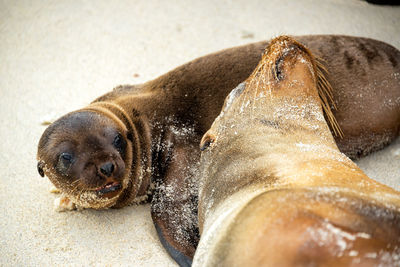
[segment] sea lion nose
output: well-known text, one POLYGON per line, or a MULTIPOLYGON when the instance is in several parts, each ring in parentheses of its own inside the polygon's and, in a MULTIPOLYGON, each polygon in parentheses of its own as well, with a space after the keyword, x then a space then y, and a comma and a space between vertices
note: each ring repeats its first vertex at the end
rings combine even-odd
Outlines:
POLYGON ((106 163, 100 167, 100 169, 101 173, 102 173, 108 177, 110 177, 114 170, 114 165, 110 162, 108 162, 106 163))

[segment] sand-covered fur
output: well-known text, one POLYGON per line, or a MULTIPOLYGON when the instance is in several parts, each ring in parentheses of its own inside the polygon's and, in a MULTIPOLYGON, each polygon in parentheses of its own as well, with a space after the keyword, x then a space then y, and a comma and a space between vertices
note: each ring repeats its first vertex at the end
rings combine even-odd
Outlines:
POLYGON ((266 50, 265 54, 252 75, 229 95, 222 111, 201 141, 202 152, 200 168, 199 207, 199 222, 201 238, 194 259, 193 266, 372 266, 380 265, 393 266, 400 264, 400 192, 370 179, 350 159, 340 152, 324 117, 324 104, 326 100, 321 95, 318 83, 320 73, 315 58, 309 50, 291 37, 282 36, 273 40, 266 50))

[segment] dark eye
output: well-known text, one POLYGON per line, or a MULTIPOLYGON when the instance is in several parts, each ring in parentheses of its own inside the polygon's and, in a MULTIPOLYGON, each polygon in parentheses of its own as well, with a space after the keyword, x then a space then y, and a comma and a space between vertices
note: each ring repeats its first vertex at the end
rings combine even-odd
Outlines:
POLYGON ((71 154, 65 152, 60 155, 60 159, 62 159, 64 161, 68 162, 72 162, 73 157, 72 156, 71 154))
POLYGON ((60 154, 59 159, 57 166, 57 169, 64 172, 70 167, 74 160, 72 154, 65 152, 64 152, 60 154))
POLYGON ((125 142, 121 134, 117 134, 115 138, 114 137, 113 146, 120 152, 122 152, 124 150, 125 146, 125 142))
POLYGON ((216 138, 214 134, 213 134, 209 131, 210 132, 206 132, 206 133, 203 137, 200 143, 200 150, 203 151, 210 147, 212 143, 214 143, 216 138))

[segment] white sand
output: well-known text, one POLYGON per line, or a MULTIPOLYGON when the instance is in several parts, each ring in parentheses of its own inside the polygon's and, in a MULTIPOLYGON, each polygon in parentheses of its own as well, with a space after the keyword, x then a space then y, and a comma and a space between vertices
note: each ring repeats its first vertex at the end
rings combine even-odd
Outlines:
MULTIPOLYGON (((82 107, 98 96, 110 90, 116 85, 140 83, 155 77, 179 65, 197 57, 220 49, 269 38, 282 34, 336 33, 371 37, 390 43, 400 49, 400 8, 373 6, 358 0, 313 0, 291 1, 287 0, 261 1, 198 1, 194 4, 184 0, 168 1, 147 0, 143 1, 72 1, 0 1, 0 113, 1 117, 0 146, 0 161, 3 165, 0 169, 0 266, 23 266, 80 265, 175 266, 160 244, 150 218, 149 206, 130 207, 119 210, 56 213, 52 206, 55 195, 49 193, 50 183, 39 176, 36 170, 36 146, 44 127, 39 124, 47 118, 55 118, 69 111, 82 107)), ((360 161, 360 166, 372 177, 400 190, 400 138, 395 143, 386 149, 360 161)))

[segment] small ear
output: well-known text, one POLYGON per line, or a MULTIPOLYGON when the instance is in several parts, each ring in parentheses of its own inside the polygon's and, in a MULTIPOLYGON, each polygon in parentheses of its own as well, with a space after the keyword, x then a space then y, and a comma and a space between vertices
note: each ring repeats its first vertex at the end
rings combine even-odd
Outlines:
POLYGON ((214 142, 216 138, 214 134, 213 134, 208 131, 203 137, 200 143, 200 150, 203 151, 209 147, 214 142))
POLYGON ((39 161, 37 164, 37 168, 38 172, 42 178, 43 176, 44 178, 44 170, 43 172, 44 163, 43 161, 39 161))

